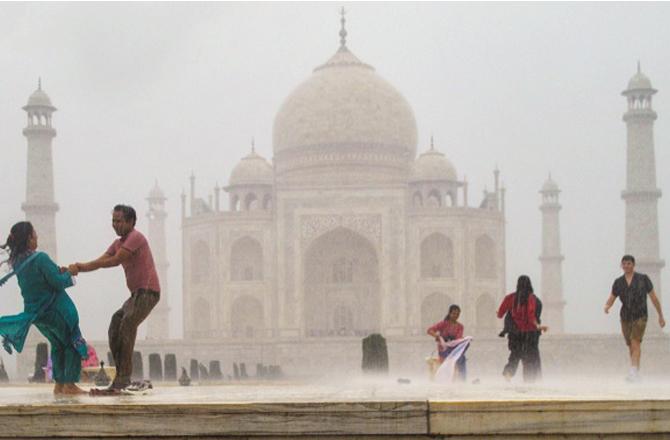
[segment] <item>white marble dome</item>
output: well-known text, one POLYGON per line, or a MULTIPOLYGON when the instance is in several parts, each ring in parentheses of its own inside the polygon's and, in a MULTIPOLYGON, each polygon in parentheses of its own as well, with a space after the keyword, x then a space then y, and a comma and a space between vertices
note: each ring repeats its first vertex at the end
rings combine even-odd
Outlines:
POLYGON ((550 175, 543 185, 541 193, 542 192, 560 192, 560 190, 558 184, 552 179, 551 175, 550 175))
POLYGON ((34 92, 30 96, 28 100, 27 106, 36 106, 47 107, 54 108, 49 97, 40 87, 34 92))
POLYGON ((448 160, 444 154, 434 149, 431 141, 431 146, 429 150, 420 155, 416 160, 413 166, 410 181, 414 182, 423 181, 457 181, 457 174, 454 165, 448 160))
POLYGON ((231 186, 253 184, 273 184, 273 168, 267 160, 258 154, 252 149, 251 153, 245 157, 236 165, 231 174, 229 184, 231 186))
POLYGON ((275 155, 293 149, 309 147, 327 147, 369 145, 386 146, 395 151, 406 151, 409 161, 416 156, 417 132, 416 122, 412 109, 405 99, 392 85, 375 73, 374 68, 362 62, 343 45, 325 64, 314 69, 313 74, 293 91, 285 100, 275 118, 273 132, 273 146, 275 155))
POLYGON ((652 85, 651 82, 647 76, 640 72, 637 72, 629 81, 628 86, 628 90, 652 89, 652 85))

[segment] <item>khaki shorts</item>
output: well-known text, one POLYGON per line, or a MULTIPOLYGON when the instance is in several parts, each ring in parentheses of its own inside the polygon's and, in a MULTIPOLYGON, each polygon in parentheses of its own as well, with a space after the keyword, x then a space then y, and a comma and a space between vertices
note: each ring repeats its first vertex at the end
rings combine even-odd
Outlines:
POLYGON ((647 321, 647 317, 641 318, 634 321, 621 321, 621 326, 623 335, 626 341, 626 344, 630 346, 632 340, 642 341, 645 332, 647 321))

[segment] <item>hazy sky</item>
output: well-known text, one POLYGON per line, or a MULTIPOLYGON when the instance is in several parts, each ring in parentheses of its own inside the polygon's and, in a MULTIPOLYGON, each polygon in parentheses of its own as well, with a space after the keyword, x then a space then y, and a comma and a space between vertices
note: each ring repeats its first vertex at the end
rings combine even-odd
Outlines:
MULTIPOLYGON (((217 183, 226 184, 232 167, 248 152, 252 135, 259 153, 270 159, 273 119, 284 97, 339 47, 339 3, 205 4, 190 3, 0 4, 0 148, 2 152, 0 230, 3 240, 12 224, 24 217, 20 207, 25 198, 26 141, 21 132, 26 120, 22 107, 36 87, 38 76, 58 110, 52 121, 58 132, 54 145, 59 263, 97 258, 115 237, 110 223, 110 208, 121 201, 138 207, 139 229, 146 232, 146 196, 156 178, 168 197, 169 287, 173 337, 181 335, 181 249, 179 193, 188 186, 188 175, 195 170, 199 195, 206 196, 217 183)), ((549 172, 560 185, 567 331, 575 332, 618 332, 618 315, 604 316, 602 309, 623 251, 624 204, 619 195, 625 184, 625 100, 620 94, 635 71, 637 59, 659 93, 653 102, 659 115, 655 132, 659 187, 667 192, 659 204, 662 257, 670 259, 670 239, 664 227, 670 215, 670 149, 670 60, 666 51, 670 42, 670 3, 464 4, 344 3, 347 12, 348 46, 361 60, 372 65, 406 97, 416 114, 421 151, 426 150, 432 132, 436 145, 470 181, 470 204, 479 203, 483 187, 492 188, 492 171, 497 163, 507 190, 507 286, 512 291, 517 275, 527 272, 540 290, 540 197, 538 192, 549 172)), ((80 275, 78 286, 69 290, 79 308, 84 334, 93 339, 105 338, 109 318, 127 296, 121 268, 80 275)), ((1 291, 0 314, 14 313, 22 306, 17 288, 12 284, 1 291)), ((662 274, 670 286, 667 267, 662 274)))

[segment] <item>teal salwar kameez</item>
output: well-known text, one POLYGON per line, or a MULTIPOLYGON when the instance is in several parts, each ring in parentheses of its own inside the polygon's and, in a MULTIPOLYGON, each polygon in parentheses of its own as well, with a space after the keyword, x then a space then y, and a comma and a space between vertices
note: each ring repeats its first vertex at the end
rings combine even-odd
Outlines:
POLYGON ((24 259, 26 264, 21 267, 21 261, 15 263, 16 274, 24 301, 24 312, 17 315, 0 317, 0 335, 3 339, 3 346, 10 353, 14 350, 21 353, 31 324, 35 325, 48 340, 51 346, 51 356, 53 368, 53 376, 56 383, 74 383, 80 380, 81 360, 87 358, 87 348, 79 328, 79 319, 77 309, 65 290, 73 285, 72 276, 67 272, 61 273, 59 268, 44 252, 38 252, 37 255, 24 259))

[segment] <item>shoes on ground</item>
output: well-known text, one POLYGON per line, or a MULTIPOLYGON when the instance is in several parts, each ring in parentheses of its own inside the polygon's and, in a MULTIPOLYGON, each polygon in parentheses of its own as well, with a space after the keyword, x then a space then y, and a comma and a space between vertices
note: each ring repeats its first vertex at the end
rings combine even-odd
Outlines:
POLYGON ((638 372, 636 371, 631 370, 627 376, 626 376, 625 380, 630 383, 637 383, 641 381, 641 378, 638 372))
POLYGON ((135 381, 131 382, 128 386, 124 388, 125 391, 132 392, 143 392, 154 388, 150 380, 143 380, 141 381, 135 381))

